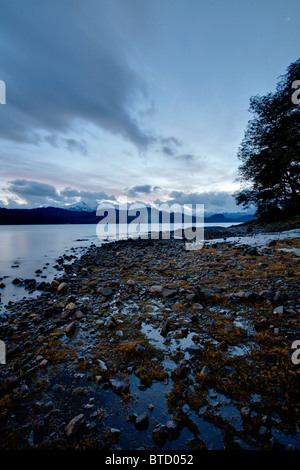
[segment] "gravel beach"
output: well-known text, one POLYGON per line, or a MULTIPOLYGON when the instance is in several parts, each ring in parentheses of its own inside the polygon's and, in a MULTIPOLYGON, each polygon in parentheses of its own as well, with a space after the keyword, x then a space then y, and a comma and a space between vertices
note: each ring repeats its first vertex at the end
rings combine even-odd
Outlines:
MULTIPOLYGON (((1 317, 0 336, 6 347, 6 364, 0 364, 0 449, 74 449, 121 450, 284 449, 300 449, 300 367, 293 343, 300 340, 299 235, 278 232, 276 238, 261 246, 228 241, 232 237, 255 236, 261 230, 242 226, 224 229, 215 227, 205 231, 205 244, 200 250, 187 251, 184 240, 128 240, 105 243, 100 248, 93 245, 78 259, 61 265, 62 269, 53 281, 39 284, 40 296, 7 305, 1 317)), ((34 281, 20 279, 20 284, 35 290, 34 281)))

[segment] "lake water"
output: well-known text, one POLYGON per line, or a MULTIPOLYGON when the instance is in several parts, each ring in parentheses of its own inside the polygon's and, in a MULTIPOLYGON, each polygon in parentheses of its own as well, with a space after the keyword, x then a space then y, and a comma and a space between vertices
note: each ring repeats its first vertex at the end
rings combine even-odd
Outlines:
MULTIPOLYGON (((1 301, 0 302, 0 311, 10 300, 15 301, 21 299, 26 295, 26 297, 37 295, 38 292, 31 294, 20 286, 16 286, 12 284, 13 279, 17 278, 24 279, 31 279, 35 278, 38 281, 51 281, 57 272, 54 267, 58 258, 64 254, 80 256, 84 250, 93 244, 100 246, 106 240, 111 239, 109 232, 105 233, 105 237, 100 239, 97 235, 96 230, 97 226, 92 224, 72 224, 68 225, 22 225, 0 226, 0 284, 5 284, 5 288, 0 288, 1 301), (42 270, 41 274, 37 275, 36 270, 42 270)), ((233 224, 206 224, 206 226, 213 226, 217 225, 227 227, 233 224)))

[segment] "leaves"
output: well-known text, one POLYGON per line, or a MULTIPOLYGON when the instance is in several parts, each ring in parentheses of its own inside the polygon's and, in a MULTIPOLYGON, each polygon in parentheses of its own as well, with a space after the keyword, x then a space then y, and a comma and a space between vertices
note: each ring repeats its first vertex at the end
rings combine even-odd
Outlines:
POLYGON ((253 204, 257 207, 257 212, 260 216, 265 210, 274 213, 281 210, 291 215, 296 214, 300 204, 300 121, 300 106, 294 105, 291 99, 292 92, 291 85, 295 79, 300 77, 300 59, 288 67, 286 75, 282 76, 274 93, 269 93, 265 96, 253 96, 250 100, 250 112, 254 113, 254 118, 249 121, 244 137, 238 151, 238 157, 242 163, 239 169, 239 180, 248 186, 235 195, 237 203, 247 207, 253 204))

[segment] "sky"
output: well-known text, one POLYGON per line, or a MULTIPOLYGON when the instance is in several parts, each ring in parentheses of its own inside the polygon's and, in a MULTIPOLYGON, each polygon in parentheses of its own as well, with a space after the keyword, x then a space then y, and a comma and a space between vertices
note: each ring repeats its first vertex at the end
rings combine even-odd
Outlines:
POLYGON ((92 203, 110 201, 114 203, 139 201, 150 204, 170 203, 189 204, 203 204, 207 212, 238 212, 243 208, 236 206, 233 194, 239 189, 237 152, 251 115, 249 111, 249 97, 274 91, 279 78, 291 63, 299 58, 299 33, 300 29, 299 0, 40 0, 0 0, 0 78, 6 85, 6 104, 0 104, 0 207, 15 207, 66 206, 81 201, 92 203))

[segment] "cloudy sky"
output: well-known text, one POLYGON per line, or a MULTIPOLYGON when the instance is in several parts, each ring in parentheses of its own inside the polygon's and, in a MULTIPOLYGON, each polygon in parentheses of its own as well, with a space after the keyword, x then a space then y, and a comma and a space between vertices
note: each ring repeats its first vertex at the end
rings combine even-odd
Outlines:
POLYGON ((138 201, 153 203, 169 201, 185 204, 204 204, 207 211, 238 211, 232 193, 240 187, 236 180, 239 163, 236 154, 250 116, 248 111, 250 96, 274 91, 279 76, 284 74, 289 64, 299 58, 299 0, 23 0, 0 0, 0 79, 6 83, 6 104, 0 106, 0 206, 15 207, 62 206, 80 201, 138 201))

